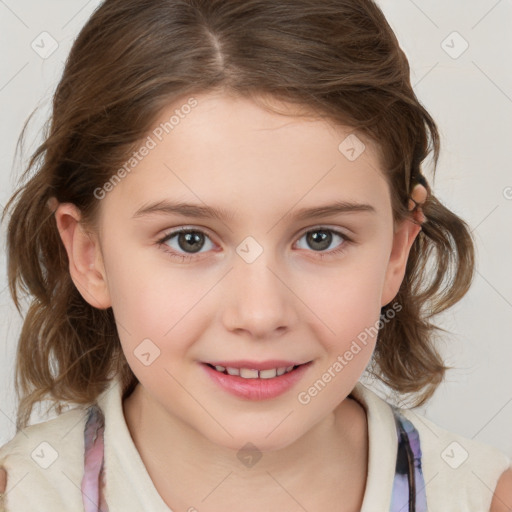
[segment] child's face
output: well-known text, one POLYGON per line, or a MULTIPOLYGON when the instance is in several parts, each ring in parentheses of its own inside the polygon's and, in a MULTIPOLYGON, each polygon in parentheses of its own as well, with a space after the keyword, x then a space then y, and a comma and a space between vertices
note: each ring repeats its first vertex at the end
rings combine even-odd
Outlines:
POLYGON ((94 293, 99 302, 113 307, 122 346, 131 367, 144 388, 144 396, 160 411, 180 420, 217 444, 237 449, 249 440, 262 449, 277 449, 293 442, 330 414, 351 391, 370 360, 375 344, 375 331, 382 306, 392 301, 402 281, 408 250, 419 229, 407 221, 394 233, 389 187, 380 172, 376 149, 366 141, 366 150, 352 162, 338 148, 351 131, 319 121, 280 116, 261 109, 252 102, 223 96, 198 95, 196 107, 179 109, 188 99, 165 110, 154 127, 169 120, 177 108, 179 112, 169 133, 158 130, 143 141, 152 149, 101 202, 101 244, 103 260, 96 259, 96 269, 105 276, 105 287, 98 286, 94 293), (276 359, 309 364, 295 383, 278 395, 259 400, 239 396, 221 386, 204 367, 207 362, 246 360, 261 362, 276 359), (136 211, 158 201, 180 202, 223 211, 224 218, 158 213, 136 216, 136 211), (352 202, 370 205, 372 209, 298 218, 300 210, 336 203, 352 202), (159 247, 157 241, 182 226, 201 233, 172 238, 159 247))

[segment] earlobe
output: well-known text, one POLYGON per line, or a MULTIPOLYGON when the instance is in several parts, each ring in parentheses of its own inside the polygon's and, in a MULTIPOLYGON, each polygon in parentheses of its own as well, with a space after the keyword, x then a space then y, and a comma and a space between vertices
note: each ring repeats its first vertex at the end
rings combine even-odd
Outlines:
POLYGON ((410 219, 405 219, 399 226, 395 232, 393 238, 393 244, 389 260, 384 283, 381 300, 381 307, 390 303, 397 295, 405 275, 406 267, 410 250, 417 236, 421 229, 421 225, 411 221, 410 219))
POLYGON ((58 230, 66 250, 69 262, 69 271, 73 282, 84 299, 92 306, 99 309, 107 309, 111 304, 101 250, 96 236, 86 232, 80 222, 81 218, 80 210, 73 203, 62 203, 57 206, 55 202, 51 202, 55 213, 55 218, 58 230))

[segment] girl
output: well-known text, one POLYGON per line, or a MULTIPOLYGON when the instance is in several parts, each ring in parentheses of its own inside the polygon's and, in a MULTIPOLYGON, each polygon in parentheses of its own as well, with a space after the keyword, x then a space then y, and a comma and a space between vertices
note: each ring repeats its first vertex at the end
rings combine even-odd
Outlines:
POLYGON ((16 436, 0 449, 0 462, 8 476, 3 498, 6 511, 287 511, 333 509, 339 511, 497 511, 512 506, 511 459, 492 447, 442 429, 412 410, 392 406, 358 381, 366 371, 420 405, 431 397, 447 369, 434 346, 432 317, 459 301, 469 288, 474 268, 474 247, 467 225, 434 197, 420 166, 432 149, 437 164, 440 143, 436 124, 418 101, 410 84, 408 62, 380 9, 370 0, 247 0, 106 0, 95 12, 75 42, 54 97, 52 119, 47 138, 32 157, 27 171, 37 168, 7 204, 10 291, 19 310, 20 291, 30 294, 31 302, 20 337, 15 379, 20 399, 16 436), (28 427, 32 406, 48 398, 59 413, 54 419, 28 427))

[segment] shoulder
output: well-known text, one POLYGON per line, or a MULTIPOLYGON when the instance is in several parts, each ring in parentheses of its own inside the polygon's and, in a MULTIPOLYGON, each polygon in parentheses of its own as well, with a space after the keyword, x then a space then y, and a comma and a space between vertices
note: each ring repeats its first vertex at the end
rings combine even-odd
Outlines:
MULTIPOLYGON (((402 416, 412 423, 419 435, 421 452, 421 464, 426 486, 427 501, 433 510, 456 511, 463 504, 470 510, 490 511, 494 489, 498 495, 503 488, 505 497, 510 484, 510 475, 507 470, 511 465, 511 459, 495 447, 450 431, 441 427, 413 409, 398 409, 402 416)), ((498 509, 491 512, 502 512, 498 509)))
POLYGON ((6 509, 20 512, 31 510, 46 510, 45 506, 49 507, 58 505, 62 509, 72 510, 82 503, 81 494, 81 481, 83 474, 84 440, 84 429, 88 411, 86 407, 77 407, 61 414, 55 418, 29 426, 19 432, 9 441, 0 447, 0 466, 7 471, 7 485, 4 498, 6 509))
POLYGON ((510 512, 512 509, 512 467, 510 467, 501 475, 493 495, 490 512, 510 512))

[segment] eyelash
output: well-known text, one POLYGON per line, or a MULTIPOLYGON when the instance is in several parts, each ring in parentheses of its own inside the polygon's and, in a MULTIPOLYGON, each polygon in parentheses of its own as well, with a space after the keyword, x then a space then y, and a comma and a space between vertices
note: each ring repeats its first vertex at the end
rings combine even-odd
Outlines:
MULTIPOLYGON (((169 248, 166 244, 169 240, 181 233, 199 233, 210 239, 207 233, 200 229, 190 227, 186 228, 182 227, 167 234, 156 242, 158 246, 172 258, 174 259, 178 259, 182 262, 189 261, 195 258, 196 254, 198 255, 202 253, 191 254, 183 253, 178 253, 174 250, 169 248)), ((321 231, 329 232, 339 236, 343 239, 343 243, 336 249, 328 251, 313 251, 320 259, 337 256, 342 254, 347 250, 347 245, 353 243, 353 240, 340 231, 327 227, 319 226, 301 233, 297 240, 299 240, 305 235, 316 232, 321 231)))

